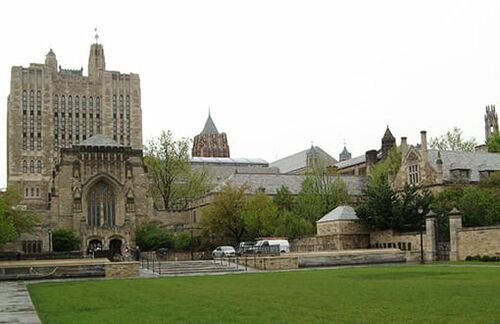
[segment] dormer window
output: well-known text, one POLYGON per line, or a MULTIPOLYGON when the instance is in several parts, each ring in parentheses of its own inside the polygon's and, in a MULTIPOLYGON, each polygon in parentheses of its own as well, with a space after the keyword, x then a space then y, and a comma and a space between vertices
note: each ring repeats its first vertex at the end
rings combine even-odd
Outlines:
POLYGON ((450 170, 451 176, 453 181, 456 182, 469 182, 470 180, 470 176, 471 170, 469 169, 452 169, 454 170, 450 170))

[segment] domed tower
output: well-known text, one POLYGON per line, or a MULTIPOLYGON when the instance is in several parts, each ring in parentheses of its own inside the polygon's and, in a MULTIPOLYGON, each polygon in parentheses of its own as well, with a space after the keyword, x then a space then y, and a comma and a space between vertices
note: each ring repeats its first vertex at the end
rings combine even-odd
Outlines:
POLYGON ((484 119, 485 119, 485 141, 487 142, 489 137, 492 135, 499 133, 498 117, 495 110, 495 106, 493 105, 489 105, 487 106, 486 107, 486 111, 484 119))
POLYGON ((389 128, 389 126, 387 126, 387 128, 381 141, 381 147, 382 159, 383 159, 387 156, 389 151, 392 147, 396 145, 396 141, 389 128))
POLYGON ((192 157, 223 157, 230 158, 230 152, 227 140, 227 137, 225 133, 219 133, 212 119, 209 110, 209 114, 202 132, 194 137, 192 152, 192 157))

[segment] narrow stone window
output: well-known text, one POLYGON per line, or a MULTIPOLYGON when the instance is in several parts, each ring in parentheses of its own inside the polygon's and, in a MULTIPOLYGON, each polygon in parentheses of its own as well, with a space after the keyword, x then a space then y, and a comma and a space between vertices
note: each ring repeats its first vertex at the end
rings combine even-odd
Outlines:
POLYGON ((41 174, 42 172, 42 163, 39 159, 37 162, 37 173, 41 174))
POLYGON ((35 171, 35 167, 34 160, 31 160, 30 163, 30 173, 34 173, 35 171))
POLYGON ((25 160, 23 160, 22 165, 22 171, 23 173, 27 173, 27 161, 25 160))
POLYGON ((420 177, 419 166, 416 164, 408 166, 408 183, 411 185, 418 185, 420 182, 420 177))

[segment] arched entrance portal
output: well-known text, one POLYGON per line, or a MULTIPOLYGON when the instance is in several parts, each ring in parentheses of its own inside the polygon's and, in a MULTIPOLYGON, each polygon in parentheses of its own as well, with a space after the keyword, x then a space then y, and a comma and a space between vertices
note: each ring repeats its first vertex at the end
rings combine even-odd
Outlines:
POLYGON ((122 240, 117 238, 113 238, 115 239, 110 240, 109 245, 109 250, 112 251, 113 254, 121 254, 122 242, 122 240))
POLYGON ((94 250, 98 249, 96 248, 102 249, 103 245, 101 240, 97 239, 93 239, 89 241, 88 246, 89 247, 94 250))
POLYGON ((100 181, 90 189, 87 196, 87 224, 92 227, 107 226, 115 226, 116 222, 116 201, 114 192, 111 186, 106 181, 100 181))

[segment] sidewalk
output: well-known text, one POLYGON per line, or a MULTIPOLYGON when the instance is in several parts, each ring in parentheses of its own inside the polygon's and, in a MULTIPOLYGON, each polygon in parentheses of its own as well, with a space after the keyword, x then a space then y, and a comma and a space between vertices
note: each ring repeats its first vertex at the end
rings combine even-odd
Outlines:
POLYGON ((41 323, 35 310, 24 282, 18 281, 2 281, 0 284, 0 323, 24 323, 37 324, 41 323))

